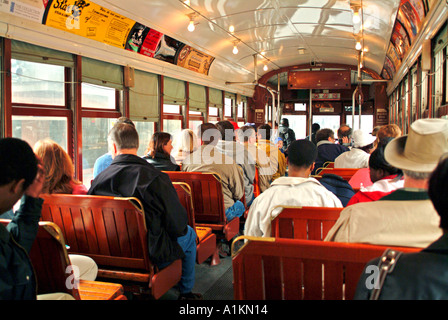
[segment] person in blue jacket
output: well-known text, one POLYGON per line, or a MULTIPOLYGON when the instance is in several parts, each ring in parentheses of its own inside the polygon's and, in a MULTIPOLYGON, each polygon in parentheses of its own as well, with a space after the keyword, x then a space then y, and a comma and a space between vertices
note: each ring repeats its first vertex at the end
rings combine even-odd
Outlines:
POLYGON ((44 168, 39 162, 30 146, 25 141, 15 138, 2 138, 0 142, 0 215, 12 209, 16 202, 22 198, 20 207, 14 214, 11 221, 6 227, 0 223, 0 300, 35 300, 37 296, 36 279, 32 265, 28 255, 37 234, 43 200, 39 198, 44 182, 44 168))

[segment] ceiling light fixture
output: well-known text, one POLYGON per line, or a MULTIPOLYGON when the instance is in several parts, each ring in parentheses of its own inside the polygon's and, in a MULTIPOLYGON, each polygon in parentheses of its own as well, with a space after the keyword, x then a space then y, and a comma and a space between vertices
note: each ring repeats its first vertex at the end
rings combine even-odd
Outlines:
POLYGON ((356 50, 361 50, 362 48, 361 42, 359 41, 357 41, 355 47, 356 50))
POLYGON ((234 55, 238 54, 239 50, 238 51, 237 45, 239 41, 237 40, 238 41, 234 41, 234 43, 233 52, 232 50, 233 54, 236 54, 234 55))
POLYGON ((233 25, 230 25, 229 28, 229 32, 232 33, 233 33, 235 29, 233 25))
POLYGON ((264 64, 263 70, 266 71, 268 70, 268 68, 266 64, 264 64))
POLYGON ((195 22, 194 20, 196 15, 195 13, 192 13, 188 14, 190 21, 188 27, 187 26, 188 31, 193 32, 195 29, 195 22))

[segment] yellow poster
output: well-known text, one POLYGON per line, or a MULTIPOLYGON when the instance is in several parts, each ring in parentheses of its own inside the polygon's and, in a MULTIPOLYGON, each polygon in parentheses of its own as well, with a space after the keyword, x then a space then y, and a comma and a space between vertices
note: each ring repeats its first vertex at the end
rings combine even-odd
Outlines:
POLYGON ((133 28, 135 21, 125 17, 110 10, 96 4, 88 0, 53 0, 48 2, 47 9, 43 21, 44 25, 52 27, 117 47, 121 48, 125 48, 126 43, 129 32, 133 28))
POLYGON ((208 75, 210 66, 214 59, 214 57, 210 56, 195 49, 187 45, 185 45, 180 51, 177 58, 177 65, 196 72, 208 75))

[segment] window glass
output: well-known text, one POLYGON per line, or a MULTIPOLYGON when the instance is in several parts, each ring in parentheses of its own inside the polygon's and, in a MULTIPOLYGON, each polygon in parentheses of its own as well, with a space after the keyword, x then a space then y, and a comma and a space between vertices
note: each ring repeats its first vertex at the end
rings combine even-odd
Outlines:
POLYGON ((140 156, 144 156, 148 146, 151 138, 154 132, 154 122, 133 121, 137 130, 139 137, 139 148, 137 154, 140 156))
POLYGON ((11 59, 11 65, 12 73, 11 77, 12 81, 12 102, 15 103, 42 104, 49 105, 65 105, 64 84, 64 67, 60 66, 11 59))
POLYGON ((232 99, 230 98, 225 98, 224 115, 226 117, 232 117, 232 99))
POLYGON ((239 118, 243 118, 244 116, 244 105, 245 104, 241 103, 239 105, 238 103, 237 110, 237 117, 239 118))
POLYGON ((289 127, 294 130, 295 135, 296 139, 302 139, 306 138, 307 120, 307 116, 305 115, 284 115, 284 117, 288 119, 289 123, 289 127))
POLYGON ((108 152, 108 139, 107 139, 109 131, 116 122, 116 118, 82 118, 82 152, 83 182, 88 188, 93 177, 93 169, 96 159, 108 152))
POLYGON ((306 111, 306 103, 294 103, 294 111, 306 111))
POLYGON ((163 119, 163 131, 166 132, 167 132, 174 136, 179 132, 182 130, 182 120, 172 119, 163 119))
POLYGON ((209 107, 209 116, 218 116, 218 108, 214 107, 209 107))
POLYGON ((340 116, 338 115, 313 115, 313 118, 312 123, 317 123, 319 124, 321 129, 328 128, 332 129, 335 133, 335 139, 337 135, 337 130, 339 129, 340 125, 340 116))
POLYGON ((180 105, 176 105, 164 104, 163 107, 163 113, 167 113, 180 114, 180 105))
POLYGON ((189 129, 194 130, 192 131, 197 132, 197 130, 198 126, 202 124, 204 122, 201 120, 190 120, 189 123, 189 129))
POLYGON ((92 84, 86 83, 82 83, 82 107, 85 108, 105 109, 116 110, 116 89, 112 88, 99 86, 92 84))
POLYGON ((12 133, 13 137, 19 138, 29 143, 32 148, 38 140, 47 138, 51 139, 63 147, 67 152, 67 145, 68 141, 67 134, 67 127, 68 123, 67 118, 63 117, 28 116, 16 116, 12 115, 12 133))
MULTIPOLYGON (((372 115, 361 115, 361 129, 366 133, 371 133, 373 129, 373 124, 374 116, 372 115)), ((353 130, 355 130, 359 129, 359 115, 355 115, 354 120, 354 126, 353 130)), ((351 128, 352 126, 352 115, 347 115, 346 118, 346 124, 348 124, 351 128)))

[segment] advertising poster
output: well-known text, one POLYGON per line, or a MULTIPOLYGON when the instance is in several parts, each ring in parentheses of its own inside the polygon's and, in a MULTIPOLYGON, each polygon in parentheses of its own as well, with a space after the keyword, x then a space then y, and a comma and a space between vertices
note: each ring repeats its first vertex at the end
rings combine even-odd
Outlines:
POLYGON ((0 0, 0 12, 8 13, 22 18, 36 22, 41 23, 44 14, 47 1, 37 0, 21 0, 17 1, 7 0, 0 0))
POLYGON ((389 75, 390 75, 391 80, 392 79, 395 73, 394 65, 393 64, 388 56, 386 56, 385 61, 384 67, 389 75))
POLYGON ((420 18, 417 12, 412 5, 409 0, 402 0, 401 3, 400 8, 398 12, 397 18, 404 26, 410 38, 411 42, 418 32, 420 27, 420 18))
POLYGON ((117 47, 124 49, 129 34, 136 22, 87 0, 53 0, 48 2, 47 8, 42 22, 44 25, 52 27, 88 38, 117 47))
POLYGON ((172 63, 172 64, 176 64, 177 58, 178 53, 180 50, 184 45, 183 43, 172 38, 166 35, 163 35, 163 36, 160 40, 158 47, 154 56, 156 59, 172 63))
POLYGON ((392 42, 390 42, 389 45, 388 50, 386 54, 387 57, 389 57, 394 66, 394 69, 397 70, 401 64, 401 60, 398 55, 392 42))
POLYGON ((401 23, 397 20, 394 27, 391 39, 392 43, 393 43, 398 54, 400 59, 403 59, 405 53, 406 53, 410 46, 409 39, 407 34, 406 31, 401 23))
POLYGON ((213 62, 214 58, 195 49, 185 44, 180 51, 177 58, 177 65, 196 72, 208 75, 211 63, 213 62))
POLYGON ((146 28, 148 29, 148 31, 145 37, 142 45, 139 51, 140 54, 151 57, 154 57, 156 52, 158 49, 161 41, 163 37, 163 33, 156 31, 157 30, 146 28))

